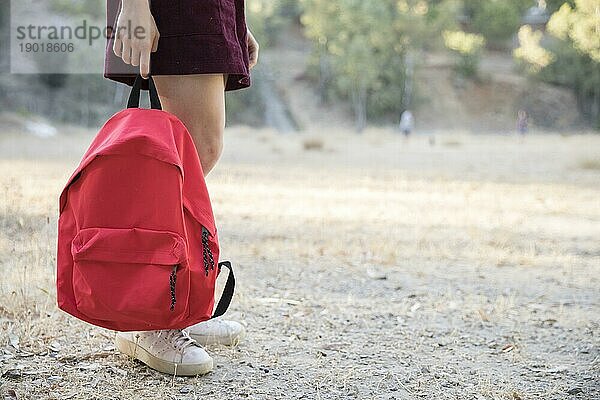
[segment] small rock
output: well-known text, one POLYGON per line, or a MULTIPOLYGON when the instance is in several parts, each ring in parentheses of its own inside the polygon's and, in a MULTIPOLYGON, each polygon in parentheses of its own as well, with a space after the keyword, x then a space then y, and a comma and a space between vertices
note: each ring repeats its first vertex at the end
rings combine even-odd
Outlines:
POLYGON ((181 387, 179 391, 180 393, 184 394, 191 393, 193 391, 193 387, 190 385, 186 385, 182 387, 181 387))
POLYGON ((578 387, 575 387, 568 390, 567 393, 571 395, 576 395, 582 393, 583 393, 583 389, 582 389, 578 387))
POLYGON ((422 307, 420 302, 416 302, 416 303, 412 305, 408 314, 413 314, 422 307))
POLYGON ((16 393, 13 389, 9 389, 5 394, 4 396, 4 400, 17 400, 18 398, 16 393))
POLYGON ((374 280, 387 280, 387 274, 380 270, 376 269, 372 267, 368 267, 366 271, 368 277, 374 280))
POLYGON ((115 366, 110 366, 110 370, 115 373, 122 376, 127 376, 127 374, 128 374, 126 370, 119 368, 115 366))
POLYGON ((58 352, 61 350, 61 346, 59 342, 55 341, 53 341, 49 346, 48 348, 49 350, 54 352, 58 352))
POLYGON ((88 371, 92 371, 100 369, 100 364, 95 362, 82 362, 77 365, 77 367, 81 370, 88 371))
POLYGON ((20 341, 18 336, 14 334, 9 334, 8 336, 10 345, 16 349, 18 352, 20 349, 20 341))
POLYGON ((4 377, 8 379, 17 379, 21 378, 23 374, 21 370, 19 369, 14 368, 8 370, 3 373, 2 377, 4 377))
POLYGON ((548 373, 561 373, 567 371, 568 371, 569 367, 564 365, 560 365, 555 367, 547 369, 543 372, 548 373))

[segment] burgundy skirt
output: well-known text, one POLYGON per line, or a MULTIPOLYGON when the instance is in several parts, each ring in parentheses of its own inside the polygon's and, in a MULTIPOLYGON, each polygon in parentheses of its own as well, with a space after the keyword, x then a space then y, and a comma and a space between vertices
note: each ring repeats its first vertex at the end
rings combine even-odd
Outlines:
MULTIPOLYGON (((251 85, 244 0, 151 0, 150 5, 160 36, 157 52, 152 53, 150 70, 152 75, 180 75, 218 73, 229 73, 225 89, 227 91, 245 88, 251 85)), ((107 42, 104 71, 104 77, 131 85, 140 68, 127 65, 112 52, 113 39, 109 38, 107 42)), ((107 0, 107 25, 110 30, 115 26, 120 8, 120 0, 107 0)))

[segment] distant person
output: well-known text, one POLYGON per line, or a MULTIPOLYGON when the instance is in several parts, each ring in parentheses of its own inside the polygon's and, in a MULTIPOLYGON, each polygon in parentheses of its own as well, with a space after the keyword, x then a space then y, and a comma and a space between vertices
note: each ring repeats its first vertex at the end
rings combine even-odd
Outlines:
POLYGON ((516 127, 519 134, 523 136, 524 135, 528 132, 528 115, 526 111, 522 109, 521 108, 518 112, 517 117, 516 127))
POLYGON ((411 134, 414 128, 414 119, 413 115, 411 111, 407 109, 401 115, 401 117, 399 127, 404 136, 407 137, 411 134))

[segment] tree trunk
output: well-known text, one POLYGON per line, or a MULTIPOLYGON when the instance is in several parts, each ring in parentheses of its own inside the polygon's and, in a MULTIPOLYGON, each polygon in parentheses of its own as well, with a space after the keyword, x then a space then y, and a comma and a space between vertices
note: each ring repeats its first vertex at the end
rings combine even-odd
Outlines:
POLYGON ((353 105, 355 117, 355 128, 358 133, 362 132, 366 126, 367 122, 367 109, 366 111, 367 103, 366 105, 367 96, 366 85, 360 80, 355 83, 352 96, 353 100, 353 105))

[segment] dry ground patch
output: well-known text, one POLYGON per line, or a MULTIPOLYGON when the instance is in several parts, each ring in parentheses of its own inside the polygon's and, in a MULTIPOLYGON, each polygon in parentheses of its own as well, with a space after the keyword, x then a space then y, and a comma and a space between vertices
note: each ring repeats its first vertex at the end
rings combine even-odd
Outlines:
POLYGON ((296 136, 236 127, 228 129, 223 162, 208 179, 219 226, 224 257, 235 262, 239 285, 230 315, 246 324, 249 335, 237 348, 211 347, 218 368, 205 377, 177 378, 161 375, 115 352, 112 332, 90 326, 65 315, 56 308, 54 283, 57 195, 90 140, 89 133, 74 132, 44 140, 7 132, 0 137, 0 375, 0 394, 15 393, 19 399, 239 399, 566 399, 599 398, 600 250, 600 170, 581 167, 600 158, 600 137, 589 135, 534 135, 525 139, 496 135, 438 134, 434 137, 415 137, 407 142, 387 130, 371 129, 361 136, 338 132, 311 132, 296 136), (319 146, 306 150, 306 141, 320 136, 319 146))

